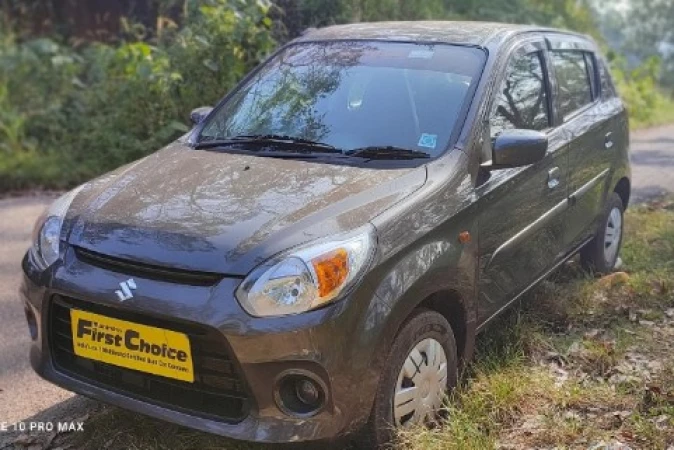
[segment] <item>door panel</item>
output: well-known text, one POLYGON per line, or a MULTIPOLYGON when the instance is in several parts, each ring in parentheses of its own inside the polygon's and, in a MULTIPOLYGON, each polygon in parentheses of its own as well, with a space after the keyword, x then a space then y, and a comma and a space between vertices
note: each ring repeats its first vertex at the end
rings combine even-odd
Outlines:
POLYGON ((491 178, 476 190, 479 199, 480 255, 480 322, 486 320, 503 307, 511 299, 554 265, 564 254, 562 238, 568 205, 567 190, 568 156, 561 133, 550 134, 550 149, 544 160, 525 168, 503 170, 492 173, 491 178))
POLYGON ((579 243, 593 234, 596 227, 597 220, 602 212, 605 199, 606 185, 611 164, 612 149, 606 147, 605 142, 606 137, 610 132, 610 123, 605 115, 601 113, 602 105, 596 105, 564 126, 565 130, 569 136, 569 183, 571 208, 569 212, 569 222, 564 239, 572 246, 579 243))
POLYGON ((571 207, 569 211, 569 220, 564 239, 572 246, 576 246, 593 235, 604 208, 611 166, 618 148, 619 136, 621 132, 615 120, 620 111, 610 102, 600 102, 568 123, 564 127, 570 141, 569 164, 569 182, 571 207))
MULTIPOLYGON (((548 132, 549 146, 547 157, 535 164, 520 168, 493 171, 477 185, 479 232, 480 276, 479 323, 486 321, 502 308, 514 297, 555 264, 563 250, 562 239, 566 211, 568 206, 568 158, 565 135, 553 127, 554 120, 550 98, 550 81, 546 75, 545 40, 533 38, 513 51, 505 66, 490 108, 490 135, 492 140, 500 130, 512 128, 538 130, 548 132)), ((490 145, 482 151, 483 162, 490 153, 490 145)))

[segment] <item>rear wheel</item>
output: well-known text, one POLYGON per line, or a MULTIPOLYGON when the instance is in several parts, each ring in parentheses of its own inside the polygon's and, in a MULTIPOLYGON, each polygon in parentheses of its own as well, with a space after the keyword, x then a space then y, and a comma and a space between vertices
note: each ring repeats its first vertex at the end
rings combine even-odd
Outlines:
POLYGON ((613 192, 609 198, 608 204, 594 238, 588 245, 581 250, 581 263, 585 269, 593 272, 605 274, 611 272, 617 264, 622 243, 624 218, 624 206, 622 200, 618 194, 613 192))
POLYGON ((456 385, 458 376, 457 353, 454 335, 450 325, 442 315, 433 311, 423 310, 407 320, 397 335, 390 351, 380 382, 370 419, 358 442, 362 448, 382 448, 394 441, 396 428, 404 429, 419 425, 428 425, 436 422, 441 411, 447 392, 456 385))

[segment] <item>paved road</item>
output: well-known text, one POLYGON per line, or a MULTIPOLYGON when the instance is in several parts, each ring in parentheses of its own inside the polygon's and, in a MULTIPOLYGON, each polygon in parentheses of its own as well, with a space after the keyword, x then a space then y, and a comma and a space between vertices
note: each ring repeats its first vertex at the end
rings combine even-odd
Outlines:
POLYGON ((20 260, 29 244, 33 223, 49 201, 49 197, 31 197, 5 200, 0 200, 0 422, 6 421, 13 422, 27 418, 47 407, 67 399, 72 395, 41 380, 30 369, 27 358, 27 349, 29 338, 21 305, 18 295, 18 289, 20 281, 20 260))
MULTIPOLYGON (((50 384, 39 379, 29 367, 27 357, 29 338, 17 292, 20 278, 19 262, 30 241, 32 224, 50 199, 44 196, 0 200, 0 423, 49 417, 63 418, 63 414, 70 412, 76 417, 90 403, 50 384)), ((674 125, 634 133, 632 146, 634 197, 639 202, 666 191, 674 194, 674 125)), ((2 442, 0 431, 0 449, 2 442)))
POLYGON ((633 184, 633 200, 638 202, 667 193, 674 193, 674 125, 660 127, 633 133, 631 150, 632 150, 633 184))

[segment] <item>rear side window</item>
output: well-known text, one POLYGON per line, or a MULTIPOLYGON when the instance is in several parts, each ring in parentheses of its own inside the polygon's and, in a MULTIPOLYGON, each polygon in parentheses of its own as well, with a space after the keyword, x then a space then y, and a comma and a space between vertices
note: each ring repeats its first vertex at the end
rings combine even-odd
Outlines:
POLYGON ((574 51, 551 51, 553 65, 558 83, 558 102, 562 116, 566 118, 571 114, 589 104, 593 102, 593 82, 590 73, 594 73, 594 66, 588 64, 588 58, 586 58, 586 52, 574 51))
POLYGON ((550 124, 548 109, 548 102, 546 90, 546 82, 540 53, 537 52, 514 57, 508 65, 505 78, 497 94, 490 125, 492 139, 505 129, 519 129, 542 130, 548 128, 550 124))

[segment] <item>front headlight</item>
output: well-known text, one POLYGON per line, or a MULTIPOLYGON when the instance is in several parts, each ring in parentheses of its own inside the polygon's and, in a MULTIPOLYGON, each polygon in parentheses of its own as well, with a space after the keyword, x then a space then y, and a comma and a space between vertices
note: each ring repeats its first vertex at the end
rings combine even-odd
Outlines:
POLYGON ((257 317, 279 316, 297 314, 318 308, 334 300, 358 278, 371 258, 374 245, 374 235, 373 230, 370 226, 366 231, 356 236, 317 244, 291 251, 254 270, 243 282, 236 292, 236 296, 243 308, 250 314, 257 317))
POLYGON ((31 248, 33 259, 42 271, 58 260, 60 253, 61 234, 63 222, 66 213, 76 195, 81 191, 82 187, 78 187, 62 196, 52 203, 39 218, 36 222, 33 232, 33 244, 31 248))

